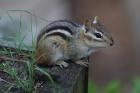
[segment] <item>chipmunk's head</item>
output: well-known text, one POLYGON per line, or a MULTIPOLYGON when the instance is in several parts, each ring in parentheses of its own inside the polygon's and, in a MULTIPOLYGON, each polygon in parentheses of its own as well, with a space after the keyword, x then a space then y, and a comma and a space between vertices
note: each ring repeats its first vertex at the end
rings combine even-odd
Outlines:
POLYGON ((93 21, 92 19, 92 22, 88 21, 86 23, 83 27, 83 34, 85 35, 83 35, 85 38, 85 43, 90 46, 94 48, 98 48, 103 47, 112 46, 113 44, 114 43, 112 38, 110 34, 105 30, 104 26, 99 23, 97 17, 95 17, 93 21))

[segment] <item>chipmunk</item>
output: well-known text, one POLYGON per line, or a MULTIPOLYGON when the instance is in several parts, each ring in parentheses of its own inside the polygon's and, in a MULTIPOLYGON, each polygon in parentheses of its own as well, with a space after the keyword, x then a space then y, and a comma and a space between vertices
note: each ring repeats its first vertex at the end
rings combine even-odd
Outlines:
POLYGON ((112 46, 113 44, 113 40, 110 34, 105 30, 104 26, 99 23, 97 17, 95 17, 92 21, 88 20, 85 24, 81 25, 77 23, 71 21, 65 20, 61 20, 55 21, 46 26, 39 34, 37 38, 36 49, 36 62, 38 63, 42 63, 46 65, 58 65, 61 67, 68 67, 69 63, 68 65, 67 60, 72 60, 72 61, 77 63, 78 64, 87 66, 89 62, 85 62, 81 61, 81 59, 87 57, 92 53, 98 49, 103 47, 112 46))

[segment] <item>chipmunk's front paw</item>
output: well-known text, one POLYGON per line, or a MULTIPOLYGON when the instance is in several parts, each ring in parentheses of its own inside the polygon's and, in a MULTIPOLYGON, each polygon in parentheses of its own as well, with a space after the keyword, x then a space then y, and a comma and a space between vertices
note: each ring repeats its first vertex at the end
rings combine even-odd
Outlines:
POLYGON ((63 69, 64 68, 68 67, 70 65, 64 61, 60 61, 55 64, 59 66, 59 67, 63 69))
POLYGON ((90 63, 80 60, 75 62, 77 63, 75 64, 78 64, 85 67, 88 67, 88 64, 90 63))

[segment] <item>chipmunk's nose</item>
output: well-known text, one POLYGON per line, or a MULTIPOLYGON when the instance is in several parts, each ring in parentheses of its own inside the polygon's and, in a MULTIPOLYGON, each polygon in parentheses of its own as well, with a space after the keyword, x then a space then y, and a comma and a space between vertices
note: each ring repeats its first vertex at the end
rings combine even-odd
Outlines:
POLYGON ((111 37, 111 41, 110 46, 113 46, 114 45, 114 41, 111 37))

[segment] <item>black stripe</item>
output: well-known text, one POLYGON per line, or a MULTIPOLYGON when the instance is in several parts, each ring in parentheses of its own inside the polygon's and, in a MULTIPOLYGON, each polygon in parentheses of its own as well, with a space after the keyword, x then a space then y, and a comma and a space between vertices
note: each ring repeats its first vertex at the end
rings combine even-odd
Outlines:
POLYGON ((49 37, 50 36, 59 36, 63 38, 65 40, 69 40, 70 38, 64 34, 60 32, 53 32, 55 33, 48 34, 45 38, 49 37))
POLYGON ((78 27, 80 26, 76 23, 72 21, 66 20, 59 20, 59 22, 66 22, 71 24, 76 27, 78 27))
POLYGON ((47 28, 47 33, 51 31, 61 29, 59 30, 64 30, 68 32, 72 35, 73 35, 73 33, 70 28, 69 28, 65 26, 54 26, 56 27, 52 27, 48 29, 47 28))
POLYGON ((76 23, 72 21, 69 21, 69 20, 58 20, 51 23, 49 25, 42 30, 42 32, 38 35, 38 37, 37 37, 37 44, 38 44, 38 42, 40 39, 46 33, 53 31, 53 30, 58 30, 58 29, 64 30, 70 33, 72 35, 74 34, 73 30, 71 29, 71 27, 69 27, 69 26, 79 27, 79 24, 76 23), (65 25, 66 24, 68 23, 68 25, 69 25, 68 27, 65 25), (56 24, 56 26, 54 26, 54 24, 56 24), (61 23, 58 25, 59 22, 61 23), (51 26, 51 25, 53 25, 51 26), (61 22, 62 22, 62 23, 61 22), (61 24, 61 25, 60 25, 61 24), (50 26, 50 27, 49 26, 50 26))

